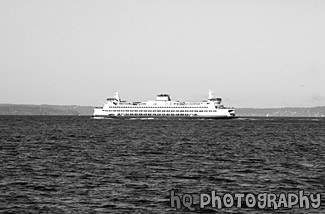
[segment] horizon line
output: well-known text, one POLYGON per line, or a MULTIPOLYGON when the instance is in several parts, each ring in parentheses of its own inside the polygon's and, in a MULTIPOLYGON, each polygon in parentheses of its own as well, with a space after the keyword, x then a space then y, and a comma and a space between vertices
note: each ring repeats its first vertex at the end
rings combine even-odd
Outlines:
MULTIPOLYGON (((88 105, 70 104, 31 104, 21 103, 15 104, 17 103, 0 103, 0 105, 22 105, 39 106, 70 106, 87 107, 92 107, 92 108, 97 106, 99 105, 88 105)), ((293 108, 320 108, 325 107, 325 105, 323 106, 315 106, 305 107, 293 106, 287 107, 289 106, 283 107, 234 107, 232 108, 239 109, 276 109, 293 108)))

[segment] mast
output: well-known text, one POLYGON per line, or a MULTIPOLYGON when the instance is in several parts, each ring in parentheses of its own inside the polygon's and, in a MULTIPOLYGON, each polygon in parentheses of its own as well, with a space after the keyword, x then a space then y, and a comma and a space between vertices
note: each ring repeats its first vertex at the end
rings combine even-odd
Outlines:
POLYGON ((115 92, 114 98, 118 101, 118 103, 121 101, 119 96, 119 92, 115 92))
POLYGON ((211 90, 209 90, 209 94, 208 98, 209 100, 213 98, 213 91, 211 90))

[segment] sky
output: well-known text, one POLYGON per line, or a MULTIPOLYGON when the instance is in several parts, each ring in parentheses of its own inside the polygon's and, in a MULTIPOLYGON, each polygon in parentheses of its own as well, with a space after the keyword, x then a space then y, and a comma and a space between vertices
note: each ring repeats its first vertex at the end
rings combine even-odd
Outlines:
POLYGON ((118 90, 123 101, 142 101, 153 100, 158 93, 170 93, 172 100, 189 101, 200 101, 208 98, 208 90, 213 90, 216 97, 222 97, 224 105, 236 107, 302 107, 325 106, 325 0, 129 0, 1 0, 0 5, 0 103, 78 105, 100 106, 118 90))

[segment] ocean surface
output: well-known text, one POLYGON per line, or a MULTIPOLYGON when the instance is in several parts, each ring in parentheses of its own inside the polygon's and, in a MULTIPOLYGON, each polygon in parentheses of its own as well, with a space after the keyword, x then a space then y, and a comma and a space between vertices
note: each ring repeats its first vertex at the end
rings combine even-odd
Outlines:
POLYGON ((190 206, 195 209, 195 213, 325 213, 325 118, 241 118, 230 120, 153 119, 112 119, 96 120, 89 117, 67 116, 0 116, 0 213, 168 213, 190 213, 189 209, 182 204, 181 208, 171 207, 171 189, 181 198, 185 194, 193 194, 193 202, 190 206), (282 193, 296 193, 303 189, 306 196, 317 193, 321 194, 319 209, 301 207, 297 205, 290 208, 269 208, 261 209, 257 206, 251 207, 244 204, 240 207, 200 207, 200 193, 210 194, 214 190, 220 196, 227 193, 234 194, 238 193, 249 194, 272 193, 278 195, 282 193))

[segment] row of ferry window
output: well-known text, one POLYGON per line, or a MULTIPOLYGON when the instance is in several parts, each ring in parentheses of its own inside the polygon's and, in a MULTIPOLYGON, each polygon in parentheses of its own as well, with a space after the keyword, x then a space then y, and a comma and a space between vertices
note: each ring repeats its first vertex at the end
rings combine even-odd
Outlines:
POLYGON ((116 114, 119 115, 123 115, 127 116, 128 115, 146 115, 150 116, 151 115, 156 116, 154 115, 161 116, 159 115, 168 116, 190 116, 194 115, 194 116, 198 114, 161 114, 157 113, 156 115, 156 113, 150 114, 152 113, 145 114, 147 113, 138 113, 140 114, 134 113, 134 114, 132 113, 128 114, 130 113, 126 113, 124 114, 116 114))
POLYGON ((186 106, 109 106, 109 108, 208 108, 208 106, 197 106, 199 107, 193 106, 188 107, 186 106))
POLYGON ((103 111, 114 112, 215 112, 218 110, 105 110, 103 111))

